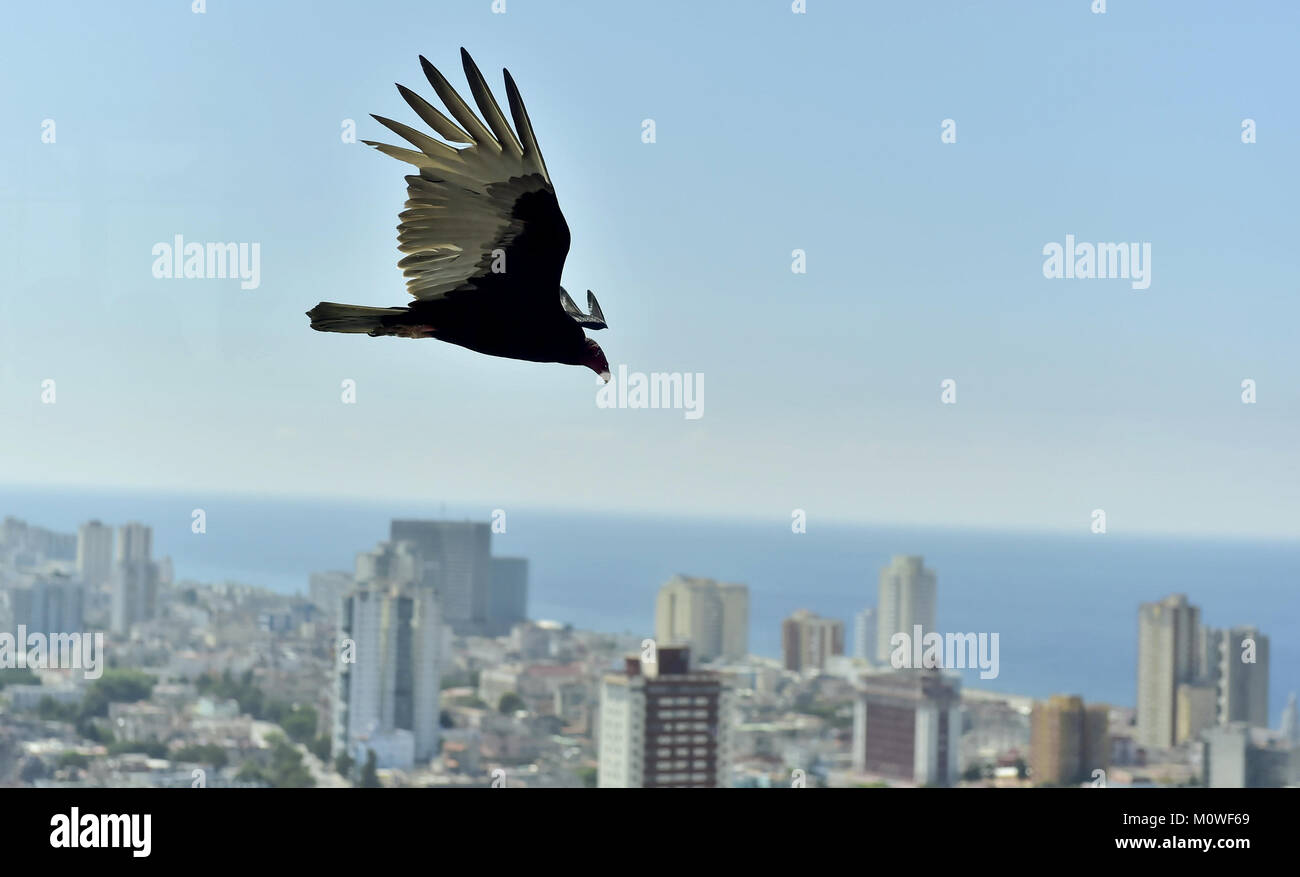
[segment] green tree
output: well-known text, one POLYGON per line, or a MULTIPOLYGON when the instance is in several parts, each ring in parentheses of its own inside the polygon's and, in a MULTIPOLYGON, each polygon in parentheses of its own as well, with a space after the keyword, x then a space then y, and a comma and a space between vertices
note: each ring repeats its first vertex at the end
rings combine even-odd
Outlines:
POLYGON ((111 730, 103 727, 92 717, 83 715, 76 720, 76 731, 84 738, 93 742, 105 745, 111 744, 116 739, 111 730))
POLYGON ((228 762, 228 757, 225 749, 217 744, 204 744, 182 746, 173 751, 170 756, 171 760, 180 762, 206 764, 218 769, 226 766, 228 762))
POLYGON ((525 704, 521 697, 515 692, 506 692, 501 696, 498 706, 498 711, 502 714, 510 714, 518 710, 525 709, 525 704))
POLYGON ((331 751, 332 751, 332 741, 328 735, 319 735, 308 747, 311 752, 319 759, 323 762, 328 765, 331 751))
POLYGON ((65 751, 60 756, 57 762, 58 767, 62 768, 69 767, 74 767, 80 769, 84 769, 89 766, 90 760, 88 756, 72 751, 65 751))
POLYGON ((124 740, 110 743, 107 748, 110 755, 131 754, 144 754, 151 758, 164 758, 168 754, 165 744, 155 741, 134 741, 124 740))
POLYGON ((149 698, 155 683, 154 677, 141 671, 126 669, 105 670, 102 676, 93 683, 90 690, 100 692, 107 702, 120 703, 137 702, 149 698))
POLYGON ((0 670, 0 690, 3 690, 6 685, 29 685, 40 684, 40 679, 29 668, 14 668, 8 669, 0 670))
POLYGON ((360 786, 363 788, 377 788, 381 786, 377 773, 377 758, 374 750, 368 750, 367 760, 362 770, 360 786))
POLYGON ((262 777, 276 788, 296 788, 314 786, 314 778, 303 762, 301 752, 281 734, 275 734, 268 737, 267 741, 270 745, 270 765, 262 770, 262 777))
POLYGON ((317 711, 310 705, 294 705, 282 714, 279 719, 279 723, 291 740, 302 744, 315 739, 318 721, 317 711))
POLYGON ((37 713, 42 720, 71 722, 77 720, 79 713, 79 709, 76 705, 59 703, 49 696, 43 696, 38 704, 37 713))

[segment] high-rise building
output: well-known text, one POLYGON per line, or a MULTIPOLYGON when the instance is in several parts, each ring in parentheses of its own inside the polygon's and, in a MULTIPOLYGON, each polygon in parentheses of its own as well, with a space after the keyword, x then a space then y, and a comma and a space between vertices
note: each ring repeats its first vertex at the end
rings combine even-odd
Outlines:
POLYGON ((339 622, 341 658, 346 659, 350 647, 352 660, 340 660, 335 693, 333 747, 335 755, 345 752, 359 762, 364 762, 369 750, 375 751, 378 767, 409 768, 415 763, 427 761, 437 754, 439 723, 441 625, 437 597, 433 590, 408 583, 361 587, 343 598, 339 622))
POLYGON ((723 612, 721 658, 727 661, 744 661, 748 655, 749 649, 749 588, 741 583, 718 583, 717 590, 723 612))
POLYGON ((514 625, 527 620, 527 592, 528 562, 525 558, 505 557, 492 557, 491 562, 491 575, 487 614, 487 634, 494 636, 502 636, 508 634, 514 625))
POLYGON ((117 528, 117 555, 112 577, 111 627, 116 634, 127 634, 133 624, 151 619, 155 616, 159 575, 158 566, 151 559, 152 530, 145 525, 133 522, 117 528))
POLYGON ((877 610, 877 635, 875 659, 888 666, 892 649, 891 639, 897 632, 912 637, 915 625, 920 625, 924 633, 936 632, 937 583, 935 573, 925 567, 921 556, 895 556, 880 574, 877 610))
POLYGON ((951 786, 958 777, 961 731, 960 677, 932 669, 905 669, 864 675, 858 678, 858 690, 854 713, 852 764, 856 772, 919 785, 951 786))
POLYGON ((112 527, 103 524, 97 520, 93 520, 80 526, 77 533, 76 568, 81 579, 88 587, 99 587, 109 583, 112 577, 114 554, 114 536, 112 527))
POLYGON ((1252 727, 1267 728, 1269 723, 1268 696, 1269 658, 1269 638, 1253 627, 1234 627, 1224 632, 1220 657, 1219 686, 1219 723, 1242 722, 1252 727))
POLYGON ((393 520, 390 529, 390 538, 393 542, 406 541, 413 543, 425 562, 437 569, 439 598, 444 620, 459 634, 482 634, 486 628, 491 574, 491 529, 488 523, 412 520, 393 520))
POLYGON ((439 577, 437 563, 430 563, 414 542, 404 541, 380 542, 375 549, 357 553, 354 571, 355 583, 359 586, 387 586, 396 584, 432 588, 439 577))
POLYGON ((1175 743, 1182 743, 1199 739, 1202 731, 1216 724, 1218 711, 1218 690, 1213 684, 1203 683, 1182 683, 1177 687, 1175 743))
POLYGON ((661 587, 656 602, 656 639, 660 645, 688 645, 694 659, 701 662, 717 659, 728 661, 742 661, 748 653, 748 588, 744 585, 718 582, 712 579, 692 577, 678 574, 661 587))
POLYGON ((875 661, 877 657, 876 639, 877 635, 877 622, 875 608, 866 608, 855 614, 855 635, 853 657, 870 661, 875 661))
POLYGON ((1144 747, 1169 748, 1177 742, 1177 693, 1179 684, 1197 682, 1203 675, 1199 608, 1190 604, 1184 594, 1174 594, 1160 601, 1141 604, 1139 613, 1138 676, 1136 742, 1144 747))
POLYGON ((1295 692, 1291 692, 1288 698, 1287 703, 1283 711, 1279 732, 1282 739, 1292 747, 1300 747, 1300 711, 1297 707, 1297 696, 1295 692))
POLYGON ((36 576, 32 586, 30 604, 25 622, 29 632, 38 632, 50 636, 83 632, 84 588, 80 581, 69 576, 56 574, 41 574, 36 576))
POLYGON ((782 623, 782 643, 785 669, 796 672, 825 669, 828 657, 844 654, 844 624, 838 620, 823 618, 801 608, 782 623))
POLYGON ((606 675, 602 682, 600 708, 598 786, 602 788, 729 787, 732 756, 731 692, 718 673, 691 669, 688 647, 659 647, 654 662, 642 662, 639 654, 627 657, 623 672, 606 675))
POLYGON ((1068 695, 1053 695, 1048 701, 1035 703, 1031 716, 1031 776, 1034 783, 1040 785, 1072 785, 1092 780, 1094 771, 1107 769, 1109 761, 1109 708, 1103 705, 1085 705, 1081 697, 1068 695))
POLYGON ((1208 729, 1202 733, 1202 774, 1204 786, 1211 788, 1248 788, 1281 787, 1300 783, 1300 751, 1275 739, 1269 739, 1267 732, 1251 728, 1247 723, 1234 721, 1208 729))
POLYGON ((1211 788, 1247 788, 1247 762, 1250 745, 1249 729, 1241 724, 1229 726, 1218 726, 1205 730, 1202 735, 1204 742, 1202 750, 1202 773, 1205 786, 1211 788))
POLYGON ((354 589, 356 580, 353 573, 342 571, 311 572, 309 579, 309 600, 323 612, 330 622, 337 623, 343 597, 354 589))
POLYGON ((75 534, 58 532, 31 525, 24 521, 11 516, 5 518, 0 527, 0 547, 19 567, 39 565, 43 561, 74 561, 76 557, 77 538, 75 534))
POLYGON ((118 563, 129 561, 151 561, 152 535, 152 528, 136 522, 131 522, 117 528, 117 552, 116 559, 118 563))

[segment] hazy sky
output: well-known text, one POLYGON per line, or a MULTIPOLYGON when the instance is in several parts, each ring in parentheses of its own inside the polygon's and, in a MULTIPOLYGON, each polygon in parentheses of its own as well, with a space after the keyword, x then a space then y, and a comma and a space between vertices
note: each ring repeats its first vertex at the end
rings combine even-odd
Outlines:
POLYGON ((1110 2, 1106 15, 1091 14, 1089 0, 907 3, 809 1, 806 15, 792 14, 788 0, 609 2, 509 0, 503 16, 486 0, 441 3, 209 2, 203 15, 177 0, 136 4, 28 4, 8 10, 0 51, 0 482, 239 490, 568 507, 787 517, 797 507, 819 520, 1087 529, 1092 509, 1106 509, 1109 529, 1293 536, 1300 525, 1300 374, 1297 370, 1297 5, 1110 2), (362 138, 393 140, 367 113, 419 123, 392 86, 400 81, 433 99, 416 57, 423 52, 466 95, 457 49, 470 49, 503 104, 502 65, 518 80, 574 238, 564 284, 597 292, 611 328, 597 336, 617 369, 704 374, 703 412, 598 409, 594 375, 584 369, 492 359, 441 343, 312 333, 303 312, 322 299, 378 305, 406 304, 394 234, 408 167, 339 136, 349 118, 362 138), (153 246, 181 234, 187 241, 259 243, 261 286, 242 291, 237 280, 155 280, 153 246), (1150 243, 1152 281, 1045 279, 1043 247, 1070 234, 1080 241, 1150 243), (940 403, 942 380, 956 380, 957 404, 940 403), (1258 143, 1242 144, 1242 119, 1255 119, 1258 143), (356 380, 357 404, 341 403, 342 380, 356 380), (1242 404, 1242 380, 1256 381, 1258 403, 1242 404), (807 274, 791 272, 794 249, 807 251, 807 274), (956 143, 941 143, 943 119, 956 121, 956 143), (642 120, 655 120, 657 143, 642 143, 642 120), (56 403, 42 404, 42 380, 55 380, 56 403))

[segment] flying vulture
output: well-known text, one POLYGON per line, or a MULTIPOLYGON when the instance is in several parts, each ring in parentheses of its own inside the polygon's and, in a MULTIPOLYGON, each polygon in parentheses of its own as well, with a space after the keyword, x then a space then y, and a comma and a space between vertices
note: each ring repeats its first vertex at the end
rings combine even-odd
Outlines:
POLYGON ((372 117, 414 146, 415 150, 369 141, 363 143, 420 169, 406 178, 408 196, 398 229, 400 261, 413 302, 409 306, 385 308, 322 302, 308 312, 313 330, 436 339, 490 355, 525 360, 587 366, 608 382, 610 375, 606 354, 582 330, 607 328, 594 294, 587 292, 588 313, 583 313, 559 282, 571 239, 528 115, 509 71, 503 71, 514 129, 510 127, 475 63, 462 47, 461 60, 482 121, 434 66, 421 55, 423 72, 455 121, 400 83, 397 89, 416 114, 447 142, 468 145, 459 149, 403 124, 377 115, 372 117))

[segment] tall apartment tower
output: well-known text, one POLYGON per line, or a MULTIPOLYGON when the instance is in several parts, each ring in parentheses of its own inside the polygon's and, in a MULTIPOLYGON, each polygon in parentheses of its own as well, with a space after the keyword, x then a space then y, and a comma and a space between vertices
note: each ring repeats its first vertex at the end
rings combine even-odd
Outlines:
POLYGON ((1203 675, 1203 639, 1200 630, 1200 609, 1189 603, 1185 595, 1175 594, 1156 602, 1142 604, 1139 612, 1138 674, 1136 742, 1141 746, 1169 748, 1177 742, 1177 698, 1179 686, 1185 683, 1196 683, 1203 675))
POLYGON ((406 768, 434 757, 438 752, 439 724, 441 625, 436 594, 430 589, 406 584, 361 587, 343 598, 339 620, 339 642, 351 645, 351 661, 345 661, 347 651, 342 652, 335 692, 333 747, 335 755, 345 752, 362 762, 370 750, 375 751, 378 767, 406 768))
POLYGON ((877 658, 877 623, 876 612, 874 608, 866 608, 855 614, 855 633, 853 657, 874 662, 877 658))
POLYGON ((114 554, 114 535, 112 527, 103 524, 96 519, 81 525, 78 529, 76 553, 76 566, 78 574, 84 584, 90 587, 99 587, 109 583, 112 575, 114 554))
POLYGON ((1085 705, 1081 697, 1068 695, 1053 695, 1047 702, 1035 702, 1031 716, 1031 777, 1036 785, 1073 785, 1093 780, 1093 771, 1107 769, 1109 761, 1109 709, 1103 705, 1085 705))
POLYGON ((414 543, 405 541, 380 542, 373 550, 360 552, 356 556, 353 578, 357 586, 381 587, 395 585, 406 585, 435 589, 439 571, 437 565, 429 562, 414 543))
POLYGON ((1175 743, 1182 743, 1199 739, 1202 731, 1215 725, 1218 720, 1218 691, 1215 685, 1205 682, 1199 683, 1183 683, 1177 686, 1176 698, 1175 743))
POLYGON ((1267 728, 1269 724, 1268 695, 1269 671, 1269 638, 1254 627, 1235 627, 1223 632, 1218 675, 1219 713, 1220 724, 1240 722, 1252 727, 1267 728))
POLYGON ((459 634, 481 634, 486 630, 491 576, 491 526, 487 523, 445 521, 393 520, 390 529, 390 538, 393 542, 408 541, 414 544, 426 563, 434 564, 438 571, 440 604, 444 620, 459 634))
POLYGON ((494 636, 501 636, 509 633, 513 626, 527 620, 527 597, 528 559, 513 557, 492 557, 491 562, 490 590, 487 605, 487 634, 494 636))
POLYGON ((602 681, 600 706, 598 787, 605 788, 728 787, 732 757, 731 691, 716 673, 691 669, 688 647, 659 647, 655 662, 642 662, 639 654, 627 657, 623 672, 606 675, 602 681))
POLYGON ((859 676, 853 728, 852 761, 854 771, 918 785, 952 786, 958 778, 961 730, 960 677, 934 669, 905 669, 859 676))
POLYGON ((117 531, 117 562, 151 561, 152 537, 152 528, 136 522, 131 522, 119 527, 117 531))
POLYGON ((748 653, 749 610, 747 585, 723 583, 710 579, 679 575, 674 576, 660 588, 656 603, 656 640, 662 645, 688 645, 694 659, 701 662, 717 659, 728 661, 742 661, 748 653))
POLYGON ((69 576, 56 574, 39 574, 31 587, 31 604, 26 622, 29 631, 43 633, 51 637, 63 634, 79 633, 83 631, 84 588, 81 582, 69 576))
POLYGON ((344 571, 311 572, 309 579, 309 600, 322 611, 331 623, 336 625, 343 597, 354 589, 356 580, 353 573, 344 571))
POLYGON ((895 556, 880 574, 877 610, 877 638, 875 659, 888 666, 893 648, 889 640, 898 632, 913 636, 914 625, 920 625, 924 633, 936 632, 936 612, 937 592, 936 577, 933 571, 925 568, 923 558, 919 556, 895 556))
POLYGON ((1297 696, 1295 692, 1291 692, 1283 712, 1278 734, 1286 744, 1294 748, 1300 747, 1300 709, 1297 705, 1297 696))
POLYGON ((112 630, 118 634, 127 634, 134 623, 150 620, 155 616, 159 572, 158 565, 151 560, 152 529, 142 524, 133 522, 117 528, 117 553, 111 580, 112 599, 110 616, 112 630))
POLYGON ((727 661, 744 661, 749 654, 749 588, 741 583, 718 583, 718 593, 723 613, 721 658, 727 661))
POLYGON ((785 669, 796 672, 825 669, 828 657, 842 655, 844 651, 844 624, 838 620, 823 618, 801 608, 782 623, 782 644, 785 669))

